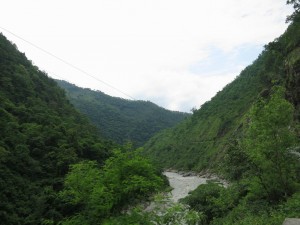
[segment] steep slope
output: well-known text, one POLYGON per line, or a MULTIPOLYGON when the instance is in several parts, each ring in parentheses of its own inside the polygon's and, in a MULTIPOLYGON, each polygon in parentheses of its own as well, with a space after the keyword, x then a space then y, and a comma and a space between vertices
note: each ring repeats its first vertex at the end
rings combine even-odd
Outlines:
POLYGON ((56 193, 62 188, 63 178, 67 172, 70 164, 86 159, 96 160, 100 162, 107 158, 111 144, 99 139, 95 128, 90 125, 87 120, 74 109, 67 99, 63 90, 51 79, 30 62, 21 52, 0 33, 0 163, 0 218, 1 224, 40 224, 46 220, 58 221, 69 209, 63 208, 56 193))
POLYGON ((299 120, 299 94, 300 86, 299 82, 300 42, 300 23, 295 21, 282 36, 267 45, 265 49, 253 64, 244 69, 238 77, 208 102, 207 102, 189 118, 182 122, 174 128, 161 132, 151 139, 145 146, 145 153, 150 155, 159 163, 165 167, 169 167, 190 170, 201 170, 207 168, 216 168, 222 161, 224 153, 228 146, 231 145, 231 138, 239 135, 244 117, 258 97, 264 97, 269 95, 270 89, 274 83, 284 85, 287 90, 286 94, 288 99, 293 103, 296 108, 295 120, 299 120))
POLYGON ((65 81, 57 81, 59 85, 66 90, 68 97, 73 105, 81 112, 86 115, 99 130, 102 135, 119 143, 123 143, 127 141, 131 141, 135 144, 139 146, 143 145, 148 140, 156 133, 159 131, 173 126, 185 118, 189 116, 189 114, 185 113, 170 111, 162 108, 148 101, 133 101, 115 97, 112 97, 99 91, 92 91, 94 90, 80 88, 65 81))

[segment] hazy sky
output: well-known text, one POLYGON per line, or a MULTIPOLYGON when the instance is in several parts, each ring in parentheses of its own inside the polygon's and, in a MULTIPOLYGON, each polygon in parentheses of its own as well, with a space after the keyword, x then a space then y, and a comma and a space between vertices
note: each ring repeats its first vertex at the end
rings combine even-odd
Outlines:
POLYGON ((193 107, 198 108, 237 76, 240 71, 255 60, 266 44, 282 34, 286 28, 285 18, 291 11, 291 7, 285 6, 286 0, 149 0, 8 0, 1 2, 0 17, 0 30, 6 37, 17 45, 20 51, 25 52, 28 58, 41 69, 45 71, 52 77, 66 80, 79 86, 100 90, 112 96, 128 97, 108 86, 48 55, 2 29, 2 27, 60 58, 129 95, 139 100, 149 100, 159 105, 172 110, 189 111, 193 107))

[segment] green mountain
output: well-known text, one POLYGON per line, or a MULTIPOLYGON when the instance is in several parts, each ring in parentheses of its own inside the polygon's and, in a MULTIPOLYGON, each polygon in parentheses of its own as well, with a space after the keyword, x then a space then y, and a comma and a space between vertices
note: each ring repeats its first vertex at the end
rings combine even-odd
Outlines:
POLYGON ((19 52, 17 47, 0 34, 0 175, 0 224, 11 225, 22 224, 26 225, 55 224, 69 225, 78 224, 103 224, 106 219, 106 224, 118 224, 109 220, 113 220, 125 209, 147 199, 156 192, 165 187, 166 183, 161 174, 142 154, 140 150, 134 150, 129 144, 122 146, 106 140, 99 135, 96 128, 89 123, 88 119, 77 111, 67 98, 63 89, 52 79, 42 72, 28 60, 24 54, 19 52))
POLYGON ((290 0, 286 4, 293 4, 295 11, 288 19, 292 22, 284 34, 267 45, 264 50, 253 64, 244 69, 238 77, 208 102, 204 104, 190 117, 173 128, 161 132, 154 136, 144 147, 144 153, 152 157, 157 163, 166 168, 174 168, 180 170, 193 170, 205 173, 214 172, 229 181, 229 185, 223 186, 217 181, 211 181, 198 187, 180 202, 188 205, 190 210, 194 210, 201 215, 194 224, 225 225, 257 224, 262 225, 268 224, 281 225, 286 218, 300 218, 300 74, 300 0, 290 0))
POLYGON ((65 174, 69 171, 69 164, 80 162, 84 159, 95 160, 100 163, 107 159, 113 144, 99 138, 97 131, 68 101, 63 90, 59 87, 55 81, 42 72, 28 60, 24 54, 19 52, 16 46, 9 42, 1 33, 0 36, 0 157, 0 224, 41 224, 42 218, 57 221, 70 212, 66 207, 62 208, 62 204, 57 197, 57 193, 62 187, 65 174))
POLYGON ((193 115, 182 122, 174 128, 163 131, 153 137, 145 146, 145 153, 149 155, 166 168, 175 168, 187 170, 195 170, 200 171, 204 169, 211 168, 215 169, 222 164, 226 151, 237 137, 242 134, 243 127, 246 117, 253 104, 257 102, 259 98, 266 98, 270 95, 271 89, 274 85, 283 85, 286 89, 286 98, 293 104, 296 109, 294 117, 295 121, 299 121, 300 105, 300 41, 300 23, 296 21, 291 24, 283 35, 272 42, 265 46, 265 49, 253 63, 242 71, 238 77, 209 101, 202 105, 193 115))
MULTIPOLYGON (((190 205, 171 205, 149 212, 133 205, 164 189, 166 183, 157 170, 140 152, 144 149, 132 150, 130 145, 120 146, 99 136, 96 128, 89 123, 88 119, 79 113, 68 100, 63 89, 58 86, 56 82, 35 66, 16 47, 0 33, 0 218, 1 224, 9 225, 20 224, 57 224, 68 225, 73 224, 226 224, 268 224, 281 225, 285 218, 300 217, 300 70, 300 31, 299 0, 289 0, 288 4, 293 4, 296 11, 288 18, 293 22, 284 34, 273 42, 269 43, 255 62, 244 70, 232 83, 228 85, 212 99, 175 127, 163 131, 151 139, 145 146, 145 152, 165 167, 200 170, 209 168, 221 173, 231 182, 226 188, 214 181, 201 185, 181 202, 190 205)), ((156 203, 163 204, 162 196, 156 196, 156 203)))
POLYGON ((65 81, 56 80, 59 85, 66 90, 67 96, 72 104, 82 113, 86 115, 99 130, 99 131, 104 137, 115 141, 121 144, 130 141, 139 146, 143 145, 148 140, 157 132, 173 126, 190 115, 186 113, 170 111, 160 107, 148 101, 136 101, 121 99, 123 98, 112 97, 99 91, 95 91, 85 88, 80 88, 65 81))

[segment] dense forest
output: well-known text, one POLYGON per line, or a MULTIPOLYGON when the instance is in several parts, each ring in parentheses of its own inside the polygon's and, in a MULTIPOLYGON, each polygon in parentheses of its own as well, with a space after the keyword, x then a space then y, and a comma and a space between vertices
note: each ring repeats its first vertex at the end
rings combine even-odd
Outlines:
POLYGON ((210 101, 204 104, 188 119, 182 122, 174 128, 159 133, 146 144, 145 152, 161 165, 167 168, 213 172, 218 174, 229 181, 229 186, 225 187, 217 182, 211 182, 200 186, 187 197, 181 200, 182 203, 189 205, 191 209, 202 214, 197 224, 237 224, 241 225, 254 224, 282 224, 285 218, 300 218, 300 96, 300 1, 287 1, 295 7, 295 12, 287 18, 291 23, 283 35, 266 45, 264 50, 253 64, 244 69, 238 77, 221 91, 210 101))
POLYGON ((85 114, 98 129, 102 136, 108 139, 110 139, 120 144, 130 141, 137 146, 141 146, 153 136, 157 132, 173 126, 191 114, 166 110, 148 101, 144 101, 128 100, 107 95, 100 91, 94 91, 90 89, 78 87, 65 81, 57 80, 58 84, 64 89, 66 90, 67 96, 70 101, 81 113, 85 114))
POLYGON ((0 187, 0 223, 5 225, 28 224, 100 224, 104 219, 119 213, 124 207, 146 197, 164 186, 164 181, 158 171, 151 165, 149 161, 141 156, 139 151, 135 151, 129 146, 120 146, 99 136, 96 128, 70 104, 65 95, 64 90, 59 87, 55 81, 42 72, 27 59, 25 55, 17 50, 16 46, 11 43, 1 34, 0 39, 0 187))
POLYGON ((283 35, 267 45, 264 50, 255 61, 241 72, 232 83, 228 84, 224 89, 216 94, 210 101, 203 104, 199 109, 194 111, 193 115, 172 129, 164 130, 151 139, 145 146, 145 152, 150 155, 159 162, 162 166, 181 169, 201 171, 207 168, 211 168, 218 169, 224 167, 219 163, 222 162, 228 148, 237 137, 243 133, 243 129, 247 115, 253 105, 261 98, 266 99, 270 96, 273 85, 280 85, 286 88, 285 95, 286 99, 295 106, 294 121, 298 123, 300 110, 299 101, 299 58, 300 24, 296 21, 291 24, 283 35))
MULTIPOLYGON (((155 224, 226 225, 281 225, 286 217, 300 217, 300 38, 300 0, 288 0, 288 4, 293 4, 295 11, 288 18, 290 25, 284 34, 267 45, 259 57, 236 78, 214 97, 173 128, 162 131, 147 142, 144 147, 136 149, 129 143, 121 145, 105 138, 101 133, 105 129, 100 126, 99 130, 91 124, 89 119, 74 108, 63 89, 30 61, 17 48, 0 33, 0 218, 1 224, 84 225, 98 224, 111 225, 135 224, 151 225, 155 224), (213 180, 201 185, 188 196, 175 203, 168 201, 165 194, 169 190, 167 181, 158 167, 201 172, 214 172, 229 182, 226 186, 213 180), (151 209, 145 207, 148 200, 153 202, 151 209)), ((79 94, 93 103, 103 93, 84 90, 89 94, 79 94)), ((64 83, 75 89, 76 91, 77 87, 64 83)), ((138 138, 136 143, 143 143, 138 138)), ((113 108, 116 112, 121 109, 113 108)))

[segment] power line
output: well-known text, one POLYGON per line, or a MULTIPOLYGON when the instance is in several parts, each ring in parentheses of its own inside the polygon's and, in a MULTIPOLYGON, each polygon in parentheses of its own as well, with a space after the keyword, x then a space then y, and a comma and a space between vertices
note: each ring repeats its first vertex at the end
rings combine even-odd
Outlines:
POLYGON ((58 78, 62 80, 64 80, 70 83, 71 83, 71 82, 67 80, 68 79, 61 77, 63 76, 57 75, 57 74, 52 72, 48 70, 47 71, 48 75, 49 73, 53 76, 58 78))
POLYGON ((123 91, 104 81, 96 77, 82 69, 63 59, 46 50, 40 47, 16 34, 0 26, 0 30, 1 29, 20 39, 25 42, 39 50, 56 59, 60 61, 74 69, 92 78, 97 81, 102 83, 107 86, 120 93, 121 93, 126 96, 133 100, 137 100, 136 99, 123 91))

